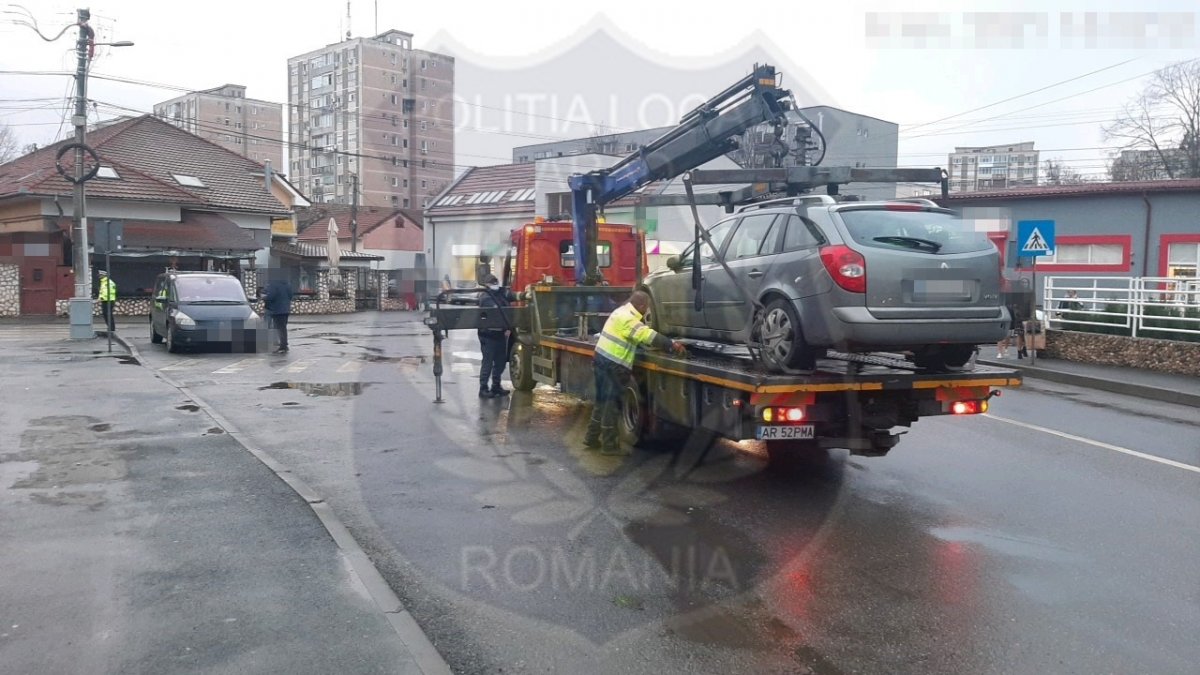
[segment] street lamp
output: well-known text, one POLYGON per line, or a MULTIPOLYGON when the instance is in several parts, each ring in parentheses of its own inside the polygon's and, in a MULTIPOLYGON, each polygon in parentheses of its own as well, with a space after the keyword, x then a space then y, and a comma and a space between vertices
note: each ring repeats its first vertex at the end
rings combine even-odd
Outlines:
POLYGON ((75 267, 75 294, 69 304, 70 338, 75 339, 90 339, 95 337, 93 322, 94 307, 91 295, 91 272, 85 203, 85 182, 90 176, 84 177, 84 155, 86 151, 96 158, 95 153, 85 145, 87 119, 86 114, 86 84, 89 61, 95 46, 127 47, 135 44, 130 41, 99 43, 94 42, 94 32, 88 24, 91 12, 82 8, 78 13, 79 36, 77 42, 77 61, 75 114, 73 118, 75 129, 75 140, 72 145, 75 152, 74 183, 75 267))

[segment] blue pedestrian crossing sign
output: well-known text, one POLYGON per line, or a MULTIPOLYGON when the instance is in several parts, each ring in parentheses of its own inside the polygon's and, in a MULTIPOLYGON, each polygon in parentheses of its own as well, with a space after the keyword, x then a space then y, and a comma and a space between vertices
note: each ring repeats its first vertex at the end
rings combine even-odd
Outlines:
POLYGON ((1055 220, 1026 220, 1018 222, 1017 242, 1018 246, 1018 257, 1031 257, 1053 255, 1055 251, 1055 220))

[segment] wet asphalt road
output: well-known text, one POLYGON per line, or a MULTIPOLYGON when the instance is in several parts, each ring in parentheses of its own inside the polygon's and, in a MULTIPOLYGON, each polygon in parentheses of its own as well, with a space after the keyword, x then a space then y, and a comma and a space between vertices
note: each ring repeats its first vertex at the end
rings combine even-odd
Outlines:
POLYGON ((760 447, 722 442, 701 459, 696 451, 639 450, 627 458, 600 458, 579 447, 587 409, 552 390, 486 402, 476 398, 477 343, 466 333, 446 345, 445 403, 432 404, 431 339, 415 314, 367 314, 293 326, 291 355, 166 354, 139 325, 126 328, 147 364, 189 386, 326 497, 457 672, 695 672, 832 673, 1193 672, 1200 659, 1200 565, 1200 473, 1124 453, 1122 449, 1200 467, 1200 417, 1196 410, 1035 381, 996 400, 988 417, 922 419, 886 458, 856 458, 834 450, 789 473, 767 470, 760 447))

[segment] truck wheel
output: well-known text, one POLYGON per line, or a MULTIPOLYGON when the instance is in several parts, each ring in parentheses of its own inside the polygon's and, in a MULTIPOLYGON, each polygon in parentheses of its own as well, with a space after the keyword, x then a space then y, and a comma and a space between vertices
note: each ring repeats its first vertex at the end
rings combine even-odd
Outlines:
POLYGON ((532 369, 532 347, 518 342, 512 351, 510 359, 510 375, 514 388, 518 391, 533 391, 535 384, 532 369))
POLYGON ((648 413, 643 396, 636 382, 629 382, 622 389, 620 401, 620 414, 618 422, 618 430, 621 441, 632 446, 639 445, 648 439, 648 413))
POLYGON ((948 367, 956 368, 961 367, 967 363, 974 352, 974 345, 931 345, 913 353, 913 362, 917 367, 929 370, 944 370, 948 367))
POLYGON ((789 300, 778 298, 768 304, 762 317, 758 330, 765 358, 768 364, 774 367, 782 366, 790 369, 811 370, 815 368, 816 352, 806 343, 795 308, 789 300))

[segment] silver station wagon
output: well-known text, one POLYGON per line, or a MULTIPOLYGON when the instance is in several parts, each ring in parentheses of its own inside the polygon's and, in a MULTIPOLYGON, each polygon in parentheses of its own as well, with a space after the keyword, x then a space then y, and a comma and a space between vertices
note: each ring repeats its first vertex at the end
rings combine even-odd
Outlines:
POLYGON ((929 200, 839 202, 828 196, 806 196, 751 205, 710 227, 709 235, 717 251, 702 243, 699 257, 692 246, 644 279, 652 300, 650 323, 670 335, 725 342, 758 344, 774 364, 810 371, 827 348, 850 352, 908 352, 917 368, 961 367, 969 360, 977 345, 995 342, 1005 337, 1010 319, 1002 300, 999 252, 985 234, 929 200), (702 310, 696 310, 692 265, 700 265, 702 310), (757 321, 742 289, 765 307, 757 321), (723 269, 717 256, 722 256, 737 282, 723 269))

